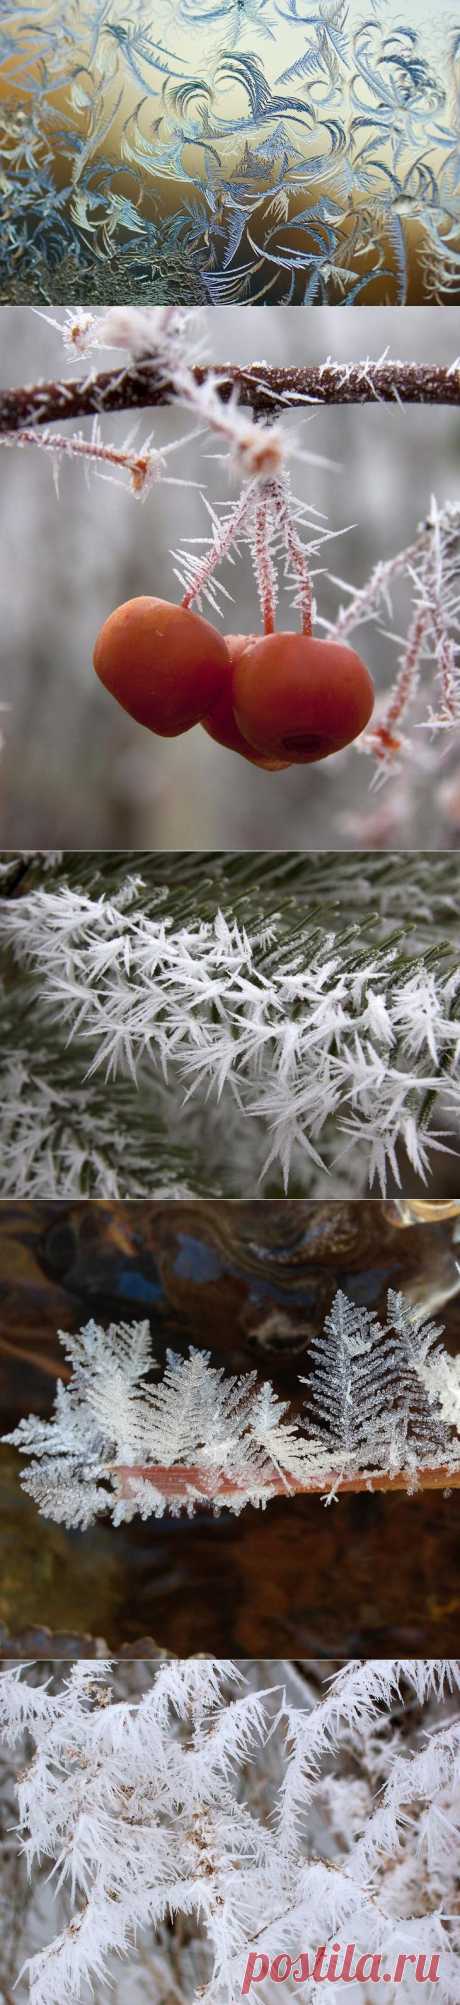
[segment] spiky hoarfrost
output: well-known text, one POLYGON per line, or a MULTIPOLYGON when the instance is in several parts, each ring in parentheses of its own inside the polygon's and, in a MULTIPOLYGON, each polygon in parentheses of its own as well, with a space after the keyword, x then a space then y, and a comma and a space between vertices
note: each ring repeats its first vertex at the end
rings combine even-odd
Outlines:
MULTIPOLYGON (((338 1938, 355 1943, 355 1954, 382 1953, 382 1968, 393 1974, 400 1952, 407 1954, 403 1997, 411 2005, 421 1996, 414 1956, 439 1957, 439 1976, 423 1992, 439 2005, 458 2005, 460 1943, 458 1916, 459 1727, 454 1698, 460 1687, 459 1662, 390 1659, 349 1663, 317 1700, 308 1662, 300 1669, 256 1663, 244 1682, 240 1667, 211 1660, 142 1667, 147 1689, 125 1700, 112 1691, 110 1665, 83 1662, 40 1683, 23 1666, 0 1675, 0 1723, 7 1746, 20 1755, 18 1837, 33 1884, 39 1863, 51 1865, 58 1933, 52 1915, 28 1966, 31 2005, 64 2005, 104 1990, 122 1956, 126 1971, 125 2000, 136 1999, 136 1971, 151 1967, 151 2003, 232 2005, 240 1995, 249 1952, 257 1953, 259 1982, 250 1993, 264 2005, 275 2005, 280 1986, 270 1974, 272 1957, 309 1955, 338 1938), (181 1968, 181 1924, 189 1945, 188 1986, 181 1968)), ((301 1984, 305 2005, 314 2005, 318 1992, 310 1973, 301 1984)), ((386 1983, 388 2005, 400 1998, 401 1984, 386 1983)), ((361 1978, 353 1993, 365 2005, 369 1987, 361 1978)), ((298 1995, 294 1979, 285 1995, 298 1995)))
POLYGON ((448 504, 442 510, 432 496, 428 515, 412 546, 386 562, 379 562, 364 588, 351 594, 348 603, 342 607, 335 622, 326 622, 330 638, 348 640, 364 622, 377 619, 390 639, 388 621, 393 619, 391 591, 397 579, 406 574, 412 589, 412 610, 394 684, 378 705, 373 719, 361 742, 361 749, 373 751, 386 777, 401 754, 412 750, 405 731, 409 710, 413 713, 412 721, 429 727, 431 733, 448 728, 455 733, 460 723, 460 688, 458 670, 460 615, 460 515, 456 506, 448 504), (428 662, 432 669, 433 691, 427 715, 423 715, 421 680, 428 662))
MULTIPOLYGON (((250 411, 240 409, 236 387, 227 405, 221 401, 218 381, 196 379, 190 363, 190 315, 172 310, 145 312, 120 314, 116 309, 98 322, 86 314, 77 332, 77 350, 116 341, 138 359, 150 357, 161 380, 168 381, 172 400, 194 415, 203 431, 221 442, 231 470, 243 482, 236 503, 219 510, 202 496, 211 525, 211 538, 193 538, 193 549, 176 552, 175 574, 183 587, 183 606, 208 604, 220 615, 220 597, 229 598, 227 589, 215 575, 226 557, 234 563, 243 542, 248 543, 253 563, 264 631, 272 631, 276 607, 278 568, 284 569, 288 586, 293 586, 293 604, 301 613, 303 630, 310 634, 313 604, 309 561, 331 534, 313 503, 306 507, 292 495, 286 464, 294 448, 277 422, 258 423, 250 411), (309 541, 303 545, 300 531, 307 528, 309 541), (200 555, 195 546, 205 545, 200 555)), ((83 458, 88 468, 128 472, 132 493, 144 499, 154 484, 165 481, 177 485, 198 485, 167 474, 168 456, 190 442, 190 434, 156 450, 151 435, 135 450, 131 433, 122 448, 105 442, 99 416, 96 412, 89 440, 79 433, 68 436, 37 425, 2 434, 0 442, 7 446, 37 446, 51 455, 56 484, 62 457, 83 458)), ((319 464, 317 455, 303 451, 300 457, 319 464)), ((101 413, 105 408, 101 389, 101 413)))
MULTIPOLYGON (((288 459, 335 466, 295 444, 283 424, 283 397, 278 378, 274 392, 276 419, 259 418, 240 404, 237 382, 227 402, 220 396, 219 374, 195 375, 197 315, 171 307, 160 310, 134 306, 98 315, 69 312, 65 325, 50 320, 79 358, 95 348, 119 346, 137 365, 152 363, 157 385, 167 384, 167 398, 193 417, 206 443, 216 441, 240 485, 236 501, 217 505, 202 491, 202 499, 212 528, 208 537, 198 535, 172 553, 185 605, 208 606, 220 617, 230 599, 228 562, 234 567, 244 543, 249 545, 264 632, 273 630, 282 575, 304 633, 311 634, 313 618, 331 639, 348 641, 363 624, 375 623, 388 640, 402 647, 396 674, 358 746, 377 760, 374 783, 395 776, 404 757, 408 789, 413 785, 412 762, 419 766, 426 754, 420 751, 420 726, 448 735, 455 753, 460 722, 460 509, 456 503, 427 501, 426 516, 410 545, 385 562, 378 561, 366 583, 356 592, 335 577, 330 581, 350 595, 333 621, 324 618, 314 599, 311 561, 337 531, 329 529, 312 501, 300 501, 291 490, 288 459), (404 579, 409 601, 403 643, 390 599, 395 581, 404 579), (413 733, 409 742, 406 727, 410 710, 413 733), (226 562, 226 584, 219 574, 226 562)), ((49 393, 38 385, 32 395, 36 423, 1 435, 0 445, 39 448, 51 455, 56 484, 62 457, 73 457, 107 478, 127 474, 133 494, 144 499, 158 483, 194 485, 169 472, 169 456, 198 436, 196 430, 157 448, 151 434, 137 446, 131 430, 123 446, 113 445, 103 434, 105 379, 102 374, 91 436, 52 431, 45 423, 49 393)), ((359 369, 371 395, 378 399, 378 373, 386 354, 374 364, 364 360, 359 369)), ((322 367, 331 384, 353 375, 356 364, 336 364, 328 357, 322 367)), ((66 384, 60 386, 59 415, 66 417, 66 384)), ((287 391, 284 408, 289 409, 293 397, 287 391)), ((195 486, 208 486, 203 473, 195 486)), ((314 396, 303 399, 311 412, 314 396)), ((295 402, 302 404, 302 391, 298 387, 295 402)))
POLYGON ((156 1104, 148 1106, 148 1121, 140 1094, 134 1100, 124 1081, 118 1081, 108 1103, 106 1095, 75 1079, 71 1066, 63 1062, 57 1069, 46 1043, 35 1061, 25 1047, 4 1060, 2 1071, 1 1148, 0 1194, 32 1199, 46 1195, 60 1199, 75 1196, 114 1198, 154 1196, 188 1197, 201 1193, 200 1165, 190 1138, 187 1152, 173 1139, 171 1109, 167 1103, 168 1127, 162 1131, 161 1119, 165 1096, 159 1089, 156 1104))
POLYGON ((424 1471, 441 1471, 447 1481, 460 1472, 460 1411, 458 1399, 458 1366, 439 1345, 442 1329, 420 1316, 392 1290, 388 1296, 388 1322, 382 1326, 375 1313, 351 1303, 339 1289, 321 1335, 312 1341, 313 1368, 308 1384, 309 1400, 302 1417, 253 1372, 238 1378, 211 1364, 209 1353, 191 1349, 187 1360, 169 1351, 163 1378, 152 1383, 149 1375, 158 1368, 148 1323, 111 1325, 106 1333, 92 1320, 77 1336, 59 1332, 72 1370, 69 1383, 58 1383, 53 1419, 24 1418, 6 1440, 34 1458, 22 1482, 46 1516, 81 1529, 109 1511, 116 1526, 139 1513, 144 1518, 193 1510, 201 1501, 238 1513, 247 1505, 265 1505, 274 1495, 309 1489, 335 1495, 342 1482, 365 1478, 370 1487, 380 1474, 403 1474, 408 1488, 415 1489, 424 1471))
MULTIPOLYGON (((67 1194, 87 1179, 96 1195, 127 1190, 122 1163, 125 1131, 116 1134, 121 1085, 134 1116, 127 1143, 138 1195, 148 1148, 148 1114, 139 1106, 145 1087, 172 1126, 177 1155, 167 1188, 189 1188, 182 1152, 195 1137, 204 1111, 213 1142, 200 1161, 228 1163, 228 1134, 236 1134, 238 1161, 254 1139, 260 1153, 254 1181, 281 1174, 286 1190, 299 1175, 316 1196, 330 1167, 348 1179, 349 1156, 357 1164, 361 1191, 377 1183, 384 1193, 389 1175, 399 1181, 401 1151, 414 1174, 428 1180, 431 1155, 456 1133, 460 1111, 460 1075, 458 925, 454 915, 449 946, 437 920, 419 935, 406 890, 406 910, 414 946, 401 927, 391 935, 379 907, 352 923, 334 891, 335 856, 329 862, 332 925, 328 926, 314 898, 277 896, 274 859, 274 891, 261 910, 245 891, 240 918, 238 894, 212 916, 200 917, 202 901, 193 876, 183 893, 186 921, 175 921, 175 896, 158 889, 159 917, 154 916, 155 892, 131 878, 111 896, 79 888, 78 863, 62 869, 55 887, 36 888, 0 905, 0 940, 28 975, 11 1008, 11 974, 4 989, 3 1194, 67 1194), (101 1071, 113 1092, 114 1162, 108 1163, 111 1097, 96 1082, 101 1071), (66 1033, 82 1072, 68 1101, 68 1084, 72 1071, 66 1033), (84 1126, 94 1093, 95 1125, 84 1148, 84 1126), (63 1093, 54 1062, 63 1048, 63 1093), (34 1059, 28 1070, 25 1041, 33 1040, 34 1059), (54 1060, 50 1087, 49 1052, 54 1060)), ((458 910, 455 865, 450 863, 452 911, 458 910)), ((195 1157, 194 1177, 206 1190, 206 1170, 195 1157)), ((146 1186, 149 1195, 156 1183, 154 1155, 146 1186)), ((218 1168, 211 1188, 221 1188, 218 1168)))

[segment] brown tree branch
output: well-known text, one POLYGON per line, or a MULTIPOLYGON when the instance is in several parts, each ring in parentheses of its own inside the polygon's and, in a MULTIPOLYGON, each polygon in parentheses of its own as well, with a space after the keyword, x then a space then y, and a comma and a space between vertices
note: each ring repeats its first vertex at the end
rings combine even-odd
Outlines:
MULTIPOLYGON (((338 1493, 403 1492, 414 1494, 430 1490, 460 1488, 460 1466, 453 1469, 447 1466, 421 1467, 412 1475, 407 1469, 391 1474, 378 1470, 364 1471, 349 1477, 340 1476, 332 1469, 304 1484, 284 1477, 274 1469, 267 1484, 267 1495, 277 1494, 281 1496, 305 1494, 325 1496, 330 1488, 338 1493)), ((197 1466, 186 1467, 178 1464, 164 1467, 113 1465, 110 1472, 116 1478, 120 1493, 125 1499, 130 1497, 130 1482, 134 1479, 150 1482, 170 1503, 185 1500, 190 1489, 198 1493, 204 1503, 220 1499, 225 1505, 225 1498, 238 1493, 247 1486, 220 1471, 212 1474, 197 1466)))
MULTIPOLYGON (((345 405, 377 402, 460 407, 460 365, 445 366, 407 362, 326 363, 279 367, 260 363, 249 365, 194 366, 193 375, 198 386, 210 380, 225 405, 237 389, 240 406, 248 408, 257 416, 277 415, 278 410, 306 405, 345 405)), ((74 420, 87 415, 163 406, 177 401, 177 389, 153 358, 98 373, 94 371, 78 379, 43 383, 0 391, 0 436, 10 435, 26 426, 46 426, 56 421, 74 420)))

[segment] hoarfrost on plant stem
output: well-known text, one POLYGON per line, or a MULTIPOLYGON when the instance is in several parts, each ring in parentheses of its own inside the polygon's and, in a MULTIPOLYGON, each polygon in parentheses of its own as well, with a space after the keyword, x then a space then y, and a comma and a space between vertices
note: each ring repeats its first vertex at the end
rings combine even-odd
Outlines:
MULTIPOLYGON (((58 1932, 50 1914, 27 1967, 32 2005, 68 2005, 94 1988, 97 2002, 122 1956, 126 1970, 125 1999, 144 1958, 159 1982, 151 1989, 152 2005, 161 2005, 170 1985, 179 2005, 229 2005, 239 1996, 249 1953, 255 1948, 271 1957, 331 1946, 337 1934, 360 1952, 384 1952, 384 1968, 392 1973, 398 1956, 439 1955, 439 1979, 426 1995, 448 2005, 458 1998, 460 1942, 457 1891, 460 1824, 458 1699, 459 1661, 390 1659, 348 1663, 317 1698, 306 1663, 293 1679, 290 1665, 251 1664, 246 1681, 236 1665, 193 1659, 143 1668, 146 1690, 124 1699, 110 1685, 121 1676, 103 1663, 48 1667, 46 1683, 38 1687, 33 1666, 0 1673, 0 1730, 13 1755, 20 1756, 17 1835, 34 1885, 39 1865, 51 1865, 58 1932), (184 1939, 205 1961, 184 1973, 181 1959, 184 1939), (158 1964, 148 1964, 156 1947, 158 1964)), ((403 1981, 407 2005, 420 1999, 415 1963, 408 1962, 403 1981)), ((262 2005, 275 2005, 278 1988, 269 1976, 256 1990, 262 2005)), ((387 1984, 388 2005, 397 2005, 398 1985, 387 1984)), ((310 1978, 304 1994, 311 2005, 317 1993, 310 1978)), ((356 1993, 364 2005, 368 1992, 363 1981, 356 1993)))

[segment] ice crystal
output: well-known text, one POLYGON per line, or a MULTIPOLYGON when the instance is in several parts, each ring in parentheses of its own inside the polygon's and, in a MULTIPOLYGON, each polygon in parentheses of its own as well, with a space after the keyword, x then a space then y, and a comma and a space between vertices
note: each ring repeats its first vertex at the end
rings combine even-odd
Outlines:
POLYGON ((388 1296, 388 1324, 382 1328, 375 1313, 350 1303, 342 1291, 338 1291, 322 1337, 313 1339, 311 1348, 316 1362, 312 1388, 313 1413, 324 1424, 332 1457, 337 1452, 346 1469, 379 1462, 390 1474, 403 1467, 409 1471, 442 1461, 449 1452, 449 1423, 455 1427, 455 1416, 447 1398, 443 1420, 437 1388, 438 1377, 453 1387, 456 1368, 445 1352, 436 1350, 442 1329, 428 1320, 420 1321, 402 1295, 390 1290, 388 1296))
POLYGON ((339 1289, 321 1335, 312 1341, 312 1371, 307 1410, 301 1417, 253 1372, 238 1378, 211 1364, 210 1353, 192 1349, 187 1360, 169 1351, 162 1379, 151 1378, 157 1367, 148 1323, 112 1325, 106 1333, 92 1321, 76 1336, 60 1333, 72 1371, 69 1383, 59 1383, 52 1420, 24 1419, 7 1439, 33 1458, 23 1482, 45 1514, 60 1522, 84 1527, 109 1510, 116 1525, 138 1513, 143 1517, 193 1509, 201 1500, 239 1512, 248 1503, 259 1506, 278 1494, 310 1489, 327 1493, 364 1474, 370 1485, 380 1472, 403 1475, 408 1488, 415 1488, 423 1471, 460 1472, 460 1438, 457 1365, 440 1346, 441 1329, 416 1314, 399 1294, 389 1291, 387 1324, 381 1325, 375 1313, 351 1303, 339 1289))
MULTIPOLYGON (((399 1180, 402 1148, 415 1174, 427 1180, 431 1155, 459 1122, 460 1096, 458 1014, 460 990, 459 962, 440 940, 433 955, 408 948, 402 936, 385 939, 376 920, 329 930, 300 911, 291 942, 286 911, 275 908, 265 924, 242 925, 230 911, 176 925, 169 916, 147 916, 137 895, 128 903, 61 885, 59 889, 36 889, 0 906, 0 939, 30 972, 26 992, 26 1024, 35 1008, 46 1035, 67 1029, 77 1051, 89 1053, 84 1089, 101 1071, 109 1081, 130 1081, 141 1090, 146 1076, 176 1097, 176 1106, 195 1095, 200 1109, 209 1097, 222 1107, 220 1119, 231 1104, 237 1129, 256 1121, 266 1135, 265 1175, 277 1163, 289 1188, 292 1163, 304 1159, 318 1180, 325 1163, 338 1162, 347 1150, 362 1150, 370 1187, 376 1180, 384 1193, 388 1175, 399 1180)), ((11 1062, 7 1065, 6 1126, 9 1143, 23 1121, 22 1106, 11 1104, 11 1062)), ((16 1058, 12 1020, 8 1058, 16 1058)), ((107 1094, 102 1119, 109 1125, 107 1094)))
MULTIPOLYGON (((310 498, 298 498, 291 482, 289 460, 336 467, 301 444, 282 421, 292 402, 311 410, 325 380, 330 402, 344 394, 380 397, 385 369, 411 373, 409 364, 391 364, 386 351, 376 362, 342 363, 326 358, 315 373, 316 390, 302 389, 302 369, 291 373, 290 382, 256 362, 250 372, 235 364, 220 376, 218 368, 196 369, 195 315, 184 310, 127 307, 99 315, 69 313, 63 329, 52 317, 51 322, 80 356, 115 342, 134 363, 135 406, 163 398, 195 421, 195 428, 156 447, 152 433, 135 445, 132 428, 123 444, 114 445, 105 434, 106 400, 114 396, 117 410, 129 406, 133 372, 122 369, 80 379, 83 398, 91 391, 92 435, 54 430, 46 420, 68 418, 78 405, 80 384, 54 383, 11 392, 0 436, 3 447, 36 448, 50 455, 57 488, 62 458, 75 459, 107 480, 128 476, 132 494, 144 501, 159 484, 199 487, 207 532, 182 539, 172 553, 172 570, 181 587, 183 607, 197 606, 223 618, 246 545, 254 572, 263 632, 274 631, 280 588, 283 584, 302 631, 308 637, 317 624, 334 641, 348 642, 365 623, 399 648, 396 677, 378 700, 371 726, 356 739, 356 750, 373 756, 372 786, 396 779, 403 763, 410 793, 415 784, 415 769, 433 770, 434 738, 442 734, 444 753, 455 755, 460 724, 460 511, 457 503, 431 501, 410 545, 375 565, 366 583, 355 591, 334 576, 328 582, 349 595, 333 620, 325 618, 315 594, 318 556, 331 539, 348 531, 331 529, 310 498), (170 472, 170 455, 201 438, 211 438, 239 491, 231 501, 209 499, 197 447, 197 481, 170 472), (403 580, 408 601, 405 635, 393 632, 393 588, 403 580), (256 398, 263 385, 266 399, 262 414, 256 398), (36 422, 23 423, 24 409, 36 422)), ((457 360, 446 370, 446 384, 459 373, 457 360)), ((399 396, 394 376, 392 394, 399 396)))
MULTIPOLYGON (((399 1998, 392 1976, 399 1955, 405 1951, 404 1996, 414 2005, 432 1955, 438 1957, 438 1976, 425 1994, 449 2005, 458 1997, 459 1725, 452 1702, 460 1687, 458 1662, 386 1659, 346 1665, 317 1699, 309 1674, 316 1666, 251 1665, 246 1681, 234 1664, 194 1661, 142 1668, 147 1689, 123 1698, 113 1691, 110 1665, 80 1662, 69 1672, 53 1665, 45 1685, 22 1667, 0 1674, 0 1724, 8 1748, 22 1756, 17 1834, 34 1885, 39 1863, 53 1863, 54 1906, 28 1964, 31 2005, 69 2005, 90 1987, 98 1999, 123 1957, 128 2000, 131 1976, 147 1962, 153 2005, 172 1997, 181 2005, 233 2005, 252 1963, 260 2005, 275 2005, 280 1971, 275 1958, 305 1955, 304 1996, 313 2002, 312 1960, 320 1945, 330 1952, 337 1933, 359 1953, 383 1953, 389 2005, 399 1998), (180 1923, 198 1961, 182 1971, 180 1923)), ((363 2005, 369 1994, 365 1972, 353 1991, 363 2005)))
POLYGON ((2 267, 3 297, 9 300, 178 302, 355 303, 368 300, 397 304, 456 300, 459 289, 458 128, 458 36, 454 13, 442 8, 434 18, 417 0, 407 0, 402 16, 392 0, 375 0, 370 15, 360 0, 321 0, 306 12, 293 0, 174 0, 159 0, 154 15, 146 0, 112 0, 109 9, 98 0, 30 0, 18 8, 4 0, 0 51, 3 70, 2 151, 6 198, 2 267))

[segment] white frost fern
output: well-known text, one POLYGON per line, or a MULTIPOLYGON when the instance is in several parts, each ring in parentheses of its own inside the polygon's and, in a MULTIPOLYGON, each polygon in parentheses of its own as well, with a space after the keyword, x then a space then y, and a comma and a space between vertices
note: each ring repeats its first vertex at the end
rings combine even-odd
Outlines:
POLYGON ((151 1379, 157 1367, 148 1323, 112 1325, 106 1333, 92 1321, 77 1335, 60 1334, 73 1370, 68 1384, 58 1383, 53 1418, 43 1421, 30 1415, 6 1439, 34 1458, 23 1482, 43 1512, 58 1521, 84 1527, 109 1510, 116 1525, 138 1513, 143 1517, 193 1509, 204 1501, 239 1512, 247 1504, 262 1505, 276 1495, 306 1489, 334 1495, 341 1484, 401 1475, 403 1486, 414 1490, 424 1471, 453 1477, 460 1472, 460 1417, 456 1408, 457 1366, 439 1344, 441 1329, 426 1320, 422 1322, 400 1295, 388 1294, 388 1322, 382 1326, 374 1312, 352 1304, 338 1291, 322 1335, 312 1341, 313 1370, 310 1380, 307 1410, 299 1415, 253 1372, 238 1378, 211 1364, 209 1353, 192 1349, 186 1360, 169 1351, 163 1377, 151 1379), (452 1411, 448 1404, 448 1383, 453 1387, 452 1411))
POLYGON ((312 1340, 311 1349, 316 1361, 311 1390, 313 1416, 323 1423, 330 1446, 331 1457, 350 1471, 365 1466, 383 1467, 390 1473, 442 1464, 451 1453, 450 1413, 442 1414, 437 1388, 437 1376, 441 1359, 447 1382, 454 1378, 452 1362, 445 1351, 437 1351, 441 1328, 428 1320, 420 1321, 401 1294, 388 1290, 388 1324, 380 1325, 376 1313, 350 1303, 340 1290, 325 1323, 325 1335, 312 1340))

